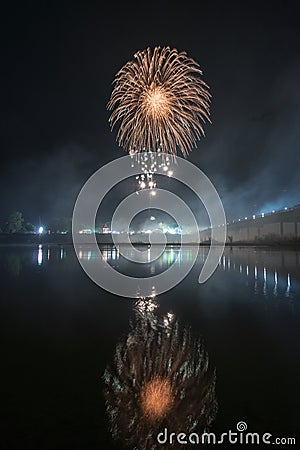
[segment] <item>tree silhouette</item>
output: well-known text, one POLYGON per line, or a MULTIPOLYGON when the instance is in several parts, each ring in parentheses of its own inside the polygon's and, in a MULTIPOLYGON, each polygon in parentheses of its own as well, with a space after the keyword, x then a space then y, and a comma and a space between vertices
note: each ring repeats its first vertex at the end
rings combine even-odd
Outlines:
POLYGON ((21 231, 24 220, 22 213, 18 211, 15 211, 9 216, 7 221, 5 225, 5 232, 10 233, 16 233, 21 231))

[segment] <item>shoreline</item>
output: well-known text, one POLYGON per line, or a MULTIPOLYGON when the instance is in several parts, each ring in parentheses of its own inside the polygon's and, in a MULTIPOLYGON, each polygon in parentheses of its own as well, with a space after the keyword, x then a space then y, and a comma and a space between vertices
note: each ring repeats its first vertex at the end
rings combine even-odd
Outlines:
MULTIPOLYGON (((57 246, 73 246, 72 234, 47 234, 43 235, 31 234, 15 234, 11 235, 2 233, 0 236, 0 247, 8 246, 12 247, 21 246, 34 246, 38 245, 57 246)), ((224 247, 249 247, 282 248, 300 250, 300 239, 287 239, 289 238, 279 239, 266 238, 252 241, 246 241, 226 242, 224 247)), ((166 246, 181 246, 186 247, 191 246, 208 247, 212 244, 207 240, 200 242, 195 241, 191 242, 181 243, 181 235, 167 235, 166 246)), ((115 243, 111 234, 96 234, 96 241, 99 246, 114 246, 119 245, 126 246, 130 245, 127 241, 115 243)), ((149 235, 142 235, 136 234, 131 236, 130 235, 131 245, 136 246, 163 245, 163 243, 159 244, 151 244, 149 235)), ((94 242, 90 242, 90 237, 80 235, 76 245, 89 246, 93 246, 94 242)), ((218 243, 214 243, 213 246, 218 246, 218 243)))
MULTIPOLYGON (((243 247, 254 248, 280 249, 287 250, 291 250, 300 251, 300 242, 280 243, 257 243, 239 242, 237 243, 225 243, 225 248, 245 248, 243 247)), ((65 242, 61 241, 57 242, 49 241, 37 241, 35 242, 0 242, 0 248, 7 247, 32 247, 40 245, 45 246, 59 247, 66 246, 70 247, 70 246, 74 247, 73 242, 65 242)), ((180 242, 168 242, 164 245, 167 247, 204 247, 209 248, 211 244, 207 243, 185 243, 181 244, 180 242)), ((114 242, 99 242, 98 240, 97 244, 101 247, 112 247, 121 246, 125 247, 130 245, 130 244, 123 242, 115 244, 114 242)), ((161 244, 152 244, 149 242, 135 242, 131 244, 135 247, 148 247, 152 245, 156 246, 161 244)), ((91 247, 95 245, 87 242, 83 242, 79 245, 84 247, 87 246, 91 247)), ((214 244, 215 247, 219 246, 218 244, 214 244)))

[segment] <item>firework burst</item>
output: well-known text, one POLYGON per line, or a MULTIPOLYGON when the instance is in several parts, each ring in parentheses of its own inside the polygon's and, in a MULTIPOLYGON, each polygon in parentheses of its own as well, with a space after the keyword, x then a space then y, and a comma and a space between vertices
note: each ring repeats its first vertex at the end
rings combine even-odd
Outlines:
POLYGON ((191 149, 196 146, 196 142, 204 135, 203 123, 210 122, 209 116, 210 96, 207 85, 201 78, 202 73, 198 64, 184 53, 168 47, 155 47, 152 53, 151 49, 136 52, 134 61, 127 62, 122 69, 118 72, 114 81, 114 86, 108 106, 108 110, 113 110, 110 120, 112 130, 119 121, 119 127, 117 135, 117 143, 131 154, 152 151, 160 151, 176 155, 178 148, 185 158, 191 149))
MULTIPOLYGON (((215 417, 217 409, 217 403, 215 393, 215 371, 210 367, 209 360, 201 340, 193 338, 190 330, 186 329, 181 330, 177 321, 168 321, 167 326, 159 325, 148 316, 155 315, 146 310, 145 315, 137 314, 127 339, 117 345, 113 364, 106 369, 104 379, 106 386, 105 394, 107 414, 110 420, 112 436, 116 439, 121 439, 124 444, 140 450, 152 450, 158 446, 157 435, 165 428, 172 431, 183 430, 187 433, 207 431, 215 417)), ((178 448, 173 443, 170 448, 178 448)))

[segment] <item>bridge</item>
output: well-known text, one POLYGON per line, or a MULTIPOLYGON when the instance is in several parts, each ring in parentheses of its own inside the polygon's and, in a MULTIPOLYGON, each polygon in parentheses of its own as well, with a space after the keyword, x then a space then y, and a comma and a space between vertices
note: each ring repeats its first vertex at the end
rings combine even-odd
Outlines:
MULTIPOLYGON (((227 243, 252 243, 285 242, 299 240, 300 242, 300 204, 292 207, 277 211, 255 215, 232 221, 227 223, 227 243)), ((201 243, 210 242, 211 236, 211 228, 208 228, 200 231, 201 243)))

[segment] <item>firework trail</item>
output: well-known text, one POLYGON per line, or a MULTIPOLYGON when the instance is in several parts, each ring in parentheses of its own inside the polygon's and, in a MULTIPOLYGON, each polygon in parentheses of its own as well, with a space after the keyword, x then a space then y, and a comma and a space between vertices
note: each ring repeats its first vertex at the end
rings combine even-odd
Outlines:
POLYGON ((155 47, 152 53, 151 49, 136 52, 134 61, 127 62, 117 74, 114 82, 114 86, 108 106, 108 110, 114 110, 109 118, 112 130, 118 122, 117 143, 131 154, 142 152, 160 151, 177 155, 177 147, 185 158, 201 136, 205 135, 202 124, 210 121, 209 117, 210 95, 207 84, 201 79, 202 73, 198 64, 184 53, 168 47, 155 47))
MULTIPOLYGON (((127 339, 117 345, 113 364, 107 367, 104 374, 106 407, 113 437, 120 440, 127 446, 141 450, 155 449, 159 444, 156 436, 165 428, 171 431, 182 430, 186 433, 196 432, 201 433, 207 431, 215 417, 217 410, 217 404, 215 392, 215 371, 210 367, 208 357, 201 340, 193 338, 190 330, 186 328, 181 330, 177 321, 166 318, 159 318, 154 312, 157 305, 154 298, 150 299, 149 308, 147 304, 147 298, 142 298, 137 303, 138 310, 127 339)), ((169 448, 178 448, 174 442, 169 448)))

